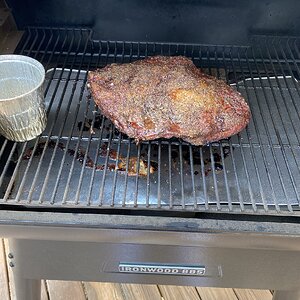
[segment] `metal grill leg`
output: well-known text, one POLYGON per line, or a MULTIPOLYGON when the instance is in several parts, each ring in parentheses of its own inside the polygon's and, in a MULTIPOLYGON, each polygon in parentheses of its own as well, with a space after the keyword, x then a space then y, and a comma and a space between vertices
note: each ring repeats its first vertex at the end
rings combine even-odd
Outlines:
POLYGON ((30 267, 24 268, 23 264, 29 260, 29 266, 34 264, 28 257, 28 251, 30 251, 30 241, 23 241, 23 247, 20 247, 22 240, 16 239, 9 239, 9 252, 8 256, 9 262, 9 266, 12 268, 15 285, 15 292, 17 300, 41 300, 41 280, 37 279, 25 278, 31 273, 30 267))
POLYGON ((300 290, 288 291, 281 291, 279 290, 274 292, 272 300, 299 300, 300 298, 300 290))
POLYGON ((21 278, 20 276, 15 275, 14 277, 15 281, 15 285, 16 299, 19 300, 40 300, 41 298, 41 282, 40 280, 28 279, 21 278))

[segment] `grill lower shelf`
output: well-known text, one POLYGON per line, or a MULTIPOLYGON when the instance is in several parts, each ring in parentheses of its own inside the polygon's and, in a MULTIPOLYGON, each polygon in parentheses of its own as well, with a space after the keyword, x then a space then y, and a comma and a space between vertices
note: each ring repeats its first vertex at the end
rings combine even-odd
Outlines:
POLYGON ((191 56, 197 65, 231 83, 247 100, 251 108, 252 118, 246 130, 229 139, 201 147, 196 147, 177 140, 161 140, 136 144, 114 128, 110 121, 103 117, 86 90, 87 70, 115 61, 122 62, 153 54, 171 54, 172 46, 158 45, 155 53, 148 53, 148 43, 145 48, 132 46, 127 56, 128 43, 122 48, 112 42, 108 43, 91 40, 86 31, 80 32, 77 51, 66 48, 79 32, 67 31, 57 36, 52 32, 52 41, 38 43, 41 33, 50 34, 46 29, 36 31, 33 45, 31 41, 33 33, 31 29, 22 43, 20 52, 38 58, 48 69, 45 84, 45 92, 48 111, 48 125, 42 136, 35 140, 21 144, 2 143, 0 156, 8 152, 11 163, 7 162, 0 176, 3 196, 1 203, 34 206, 84 207, 208 211, 260 213, 279 213, 287 214, 299 210, 300 178, 300 130, 300 103, 299 82, 294 78, 300 66, 295 57, 298 53, 298 45, 282 38, 277 43, 287 46, 290 52, 270 52, 270 59, 255 58, 255 46, 246 48, 198 46, 201 51, 192 51, 188 45, 181 49, 179 44, 176 54, 191 56))

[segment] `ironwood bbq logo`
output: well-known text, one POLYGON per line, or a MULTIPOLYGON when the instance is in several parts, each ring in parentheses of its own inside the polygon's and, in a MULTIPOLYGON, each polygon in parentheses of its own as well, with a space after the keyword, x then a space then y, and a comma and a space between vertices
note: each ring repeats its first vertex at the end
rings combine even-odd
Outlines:
POLYGON ((162 265, 158 265, 140 264, 120 263, 119 266, 119 272, 124 273, 128 273, 151 274, 170 275, 199 276, 203 276, 205 273, 205 267, 203 266, 184 266, 162 265))

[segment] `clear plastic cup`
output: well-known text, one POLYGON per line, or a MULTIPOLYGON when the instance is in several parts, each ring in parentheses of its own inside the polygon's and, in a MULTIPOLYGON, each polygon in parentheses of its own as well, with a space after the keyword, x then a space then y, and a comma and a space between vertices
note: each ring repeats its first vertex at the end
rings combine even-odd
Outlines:
POLYGON ((41 63, 29 57, 18 55, 0 55, 0 134, 10 140, 21 142, 27 141, 36 137, 42 133, 46 126, 47 120, 44 99, 43 84, 45 77, 45 70, 41 63))

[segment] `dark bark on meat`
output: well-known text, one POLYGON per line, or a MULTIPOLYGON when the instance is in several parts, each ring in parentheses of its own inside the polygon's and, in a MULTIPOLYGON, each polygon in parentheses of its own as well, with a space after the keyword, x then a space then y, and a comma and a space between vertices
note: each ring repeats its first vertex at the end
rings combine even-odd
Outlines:
POLYGON ((128 64, 111 64, 102 69, 89 72, 88 81, 92 96, 95 102, 100 108, 103 114, 112 120, 115 125, 120 131, 137 140, 151 140, 159 138, 166 138, 177 137, 196 145, 201 145, 228 137, 237 133, 246 127, 250 118, 250 111, 246 102, 240 94, 224 82, 201 72, 188 58, 178 56, 172 57, 155 56, 128 64))

